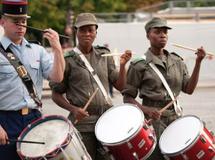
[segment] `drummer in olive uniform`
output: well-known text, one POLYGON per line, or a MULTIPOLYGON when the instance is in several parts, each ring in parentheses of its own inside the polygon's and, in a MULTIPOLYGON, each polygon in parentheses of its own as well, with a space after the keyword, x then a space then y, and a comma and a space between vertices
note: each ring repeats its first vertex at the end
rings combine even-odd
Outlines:
MULTIPOLYGON (((202 60, 205 56, 205 52, 202 47, 197 49, 195 66, 193 72, 191 76, 189 74, 186 66, 181 57, 174 53, 168 52, 165 48, 168 38, 168 30, 171 29, 167 24, 166 20, 159 18, 152 18, 145 26, 147 37, 151 45, 143 57, 138 59, 131 62, 127 75, 127 83, 125 88, 122 92, 124 96, 124 102, 136 104, 146 114, 146 118, 151 118, 155 120, 152 123, 156 133, 157 139, 158 140, 163 131, 166 127, 168 125, 178 117, 173 106, 171 107, 161 114, 158 111, 172 100, 169 94, 161 80, 158 75, 149 64, 153 63, 161 73, 165 79, 175 97, 177 97, 181 91, 188 94, 192 94, 197 84, 199 77, 199 73, 202 60), (139 96, 142 100, 142 104, 138 103, 135 99, 138 93, 139 90, 139 96)), ((160 152, 158 145, 157 145, 156 149, 149 158, 151 160, 162 160, 162 155, 160 152)))
POLYGON ((96 36, 98 27, 96 19, 94 15, 89 13, 83 13, 78 15, 77 20, 76 18, 75 28, 77 32, 78 46, 74 48, 71 52, 66 53, 65 57, 66 63, 66 67, 64 75, 64 80, 60 83, 51 83, 50 85, 53 91, 52 95, 52 99, 61 107, 71 112, 70 113, 69 118, 73 123, 77 118, 79 121, 75 126, 80 132, 83 138, 83 141, 86 147, 92 158, 100 160, 105 159, 103 155, 101 155, 100 145, 97 140, 95 136, 94 131, 95 124, 98 119, 105 110, 112 106, 111 102, 107 96, 109 84, 109 82, 113 84, 114 87, 120 91, 123 89, 125 83, 126 73, 125 67, 126 63, 130 60, 131 56, 131 52, 127 51, 121 56, 120 61, 120 67, 119 72, 116 68, 114 62, 113 57, 103 57, 102 55, 110 53, 109 49, 104 47, 96 46, 92 46, 96 36), (97 88, 99 89, 97 93, 91 102, 86 111, 83 108, 83 107, 97 88), (66 98, 62 97, 65 92, 66 94, 66 98))

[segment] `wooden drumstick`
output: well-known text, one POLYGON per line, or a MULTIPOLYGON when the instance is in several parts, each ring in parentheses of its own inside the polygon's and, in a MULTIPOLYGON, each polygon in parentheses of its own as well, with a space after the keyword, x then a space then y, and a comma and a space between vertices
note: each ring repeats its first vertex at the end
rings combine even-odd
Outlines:
MULTIPOLYGON (((86 111, 89 105, 95 96, 99 89, 97 87, 96 89, 93 93, 92 95, 87 102, 84 107, 83 110, 86 111)), ((79 123, 78 122, 77 118, 74 123, 75 124, 79 123)))
MULTIPOLYGON (((159 110, 160 115, 161 114, 171 106, 172 106, 172 104, 177 100, 177 96, 176 98, 167 104, 166 106, 159 110)), ((150 123, 153 119, 150 118, 147 122, 148 123, 150 123)))
MULTIPOLYGON (((192 51, 197 52, 197 50, 193 48, 188 47, 181 45, 173 43, 172 45, 176 47, 186 49, 192 51)), ((210 52, 206 52, 207 55, 211 56, 215 56, 215 54, 210 52)))
POLYGON ((176 98, 167 104, 166 106, 159 110, 159 113, 162 113, 171 106, 172 106, 172 104, 177 100, 177 96, 176 98))
MULTIPOLYGON (((101 55, 102 57, 115 56, 120 56, 124 53, 111 53, 109 54, 105 54, 101 55)), ((136 53, 132 53, 132 55, 136 55, 136 53)))
POLYGON ((102 57, 113 56, 121 56, 123 54, 121 53, 112 53, 108 54, 105 54, 101 55, 102 57))

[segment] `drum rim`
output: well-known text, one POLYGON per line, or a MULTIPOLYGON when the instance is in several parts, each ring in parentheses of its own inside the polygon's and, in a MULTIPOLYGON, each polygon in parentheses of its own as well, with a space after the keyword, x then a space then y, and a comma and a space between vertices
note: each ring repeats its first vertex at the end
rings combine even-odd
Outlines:
MULTIPOLYGON (((19 140, 23 139, 28 132, 29 134, 30 129, 31 129, 37 126, 37 125, 49 120, 61 119, 62 120, 66 122, 67 124, 68 122, 69 127, 69 131, 67 137, 63 140, 62 144, 64 144, 67 140, 70 135, 71 130, 73 132, 72 124, 68 119, 63 116, 59 115, 45 115, 41 117, 36 119, 30 123, 30 124, 25 127, 19 136, 18 139, 19 140)), ((17 152, 20 157, 34 158, 35 159, 42 157, 42 156, 43 155, 39 156, 31 156, 31 157, 24 155, 22 151, 21 150, 20 145, 21 147, 21 143, 17 142, 19 143, 16 143, 17 152)), ((46 157, 52 154, 53 152, 58 150, 60 148, 55 147, 55 148, 51 150, 47 153, 44 155, 43 156, 44 157, 46 157)), ((49 158, 53 158, 51 157, 53 156, 49 157, 49 158)))
POLYGON ((124 143, 129 141, 137 135, 145 123, 145 118, 144 114, 140 108, 136 105, 129 103, 125 103, 121 105, 117 105, 112 107, 103 113, 103 114, 98 120, 96 123, 95 128, 95 134, 97 139, 103 144, 107 146, 115 146, 120 145, 124 143), (96 133, 97 127, 99 122, 104 115, 104 114, 117 107, 123 106, 126 105, 132 106, 138 109, 140 112, 142 116, 141 115, 141 120, 142 122, 138 128, 134 133, 134 134, 127 138, 128 139, 123 140, 113 143, 109 143, 101 141, 98 137, 96 133))
MULTIPOLYGON (((190 145, 176 152, 172 153, 167 153, 162 150, 160 146, 160 140, 162 136, 161 134, 161 136, 159 140, 159 147, 162 153, 162 154, 170 156, 175 156, 181 154, 182 154, 191 148, 196 143, 200 136, 204 128, 204 126, 201 119, 198 117, 194 115, 186 115, 184 116, 179 118, 172 122, 173 123, 177 121, 186 117, 193 117, 199 120, 200 122, 200 130, 199 130, 197 135, 190 144, 190 145)), ((168 128, 167 126, 166 130, 168 128)), ((165 132, 161 133, 163 134, 165 132)))

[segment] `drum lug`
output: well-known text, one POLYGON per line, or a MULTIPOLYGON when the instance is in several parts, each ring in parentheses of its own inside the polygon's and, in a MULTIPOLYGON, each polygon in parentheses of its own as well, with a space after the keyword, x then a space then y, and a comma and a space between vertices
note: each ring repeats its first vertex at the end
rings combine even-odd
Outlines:
POLYGON ((152 133, 150 133, 148 137, 150 137, 148 138, 154 141, 155 141, 155 139, 152 133))
POLYGON ((205 154, 206 153, 202 150, 195 156, 199 159, 201 159, 205 154))
POLYGON ((143 126, 144 129, 147 130, 150 128, 151 124, 151 119, 148 121, 146 120, 143 126))
POLYGON ((212 137, 212 143, 215 144, 215 139, 214 132, 213 131, 209 131, 212 137))
POLYGON ((202 142, 202 143, 206 144, 206 141, 204 137, 200 137, 200 138, 202 142))
POLYGON ((136 152, 132 152, 134 153, 132 154, 135 159, 135 160, 139 160, 139 158, 136 152))
POLYGON ((184 160, 189 160, 189 159, 186 154, 182 154, 184 153, 181 154, 184 160))
POLYGON ((214 151, 215 153, 215 149, 210 146, 209 145, 208 150, 213 153, 214 151))
POLYGON ((127 145, 129 149, 132 149, 133 147, 131 143, 129 142, 127 142, 127 145))
POLYGON ((143 127, 145 130, 149 129, 148 125, 146 124, 145 123, 143 127))
POLYGON ((140 149, 144 146, 145 142, 143 138, 138 144, 139 149, 140 149))

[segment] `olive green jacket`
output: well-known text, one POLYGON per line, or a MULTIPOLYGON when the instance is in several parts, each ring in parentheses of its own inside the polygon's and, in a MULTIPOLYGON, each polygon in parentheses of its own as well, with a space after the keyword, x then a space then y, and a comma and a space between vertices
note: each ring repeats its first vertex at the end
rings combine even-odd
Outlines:
POLYGON ((159 77, 155 72, 149 65, 150 62, 154 63, 163 75, 169 85, 175 96, 179 95, 180 91, 184 91, 188 82, 190 77, 186 66, 181 57, 174 53, 169 53, 168 51, 164 50, 167 60, 163 61, 152 53, 149 49, 145 54, 145 58, 140 58, 135 60, 131 62, 127 75, 127 83, 125 89, 121 93, 129 95, 135 99, 139 91, 139 97, 142 98, 142 103, 148 106, 157 107, 161 107, 168 103, 171 99, 167 91, 163 85, 159 77))
MULTIPOLYGON (((63 81, 60 83, 50 83, 51 89, 58 93, 65 94, 68 101, 72 104, 78 107, 83 107, 87 102, 91 96, 98 86, 91 74, 77 53, 72 50, 65 54, 66 67, 63 81)), ((110 53, 108 49, 104 47, 97 46, 93 47, 93 51, 89 55, 85 55, 89 62, 100 79, 108 94, 109 82, 113 84, 118 78, 119 74, 118 70, 117 70, 114 62, 113 57, 102 57, 101 55, 110 53)), ((87 110, 91 116, 84 119, 77 124, 82 127, 80 130, 88 131, 93 129, 91 127, 94 127, 96 121, 101 114, 110 107, 107 103, 101 91, 99 90, 91 102, 87 110), (93 124, 92 126, 86 125, 88 124, 93 124)), ((74 121, 73 113, 68 117, 73 121, 74 121)))

